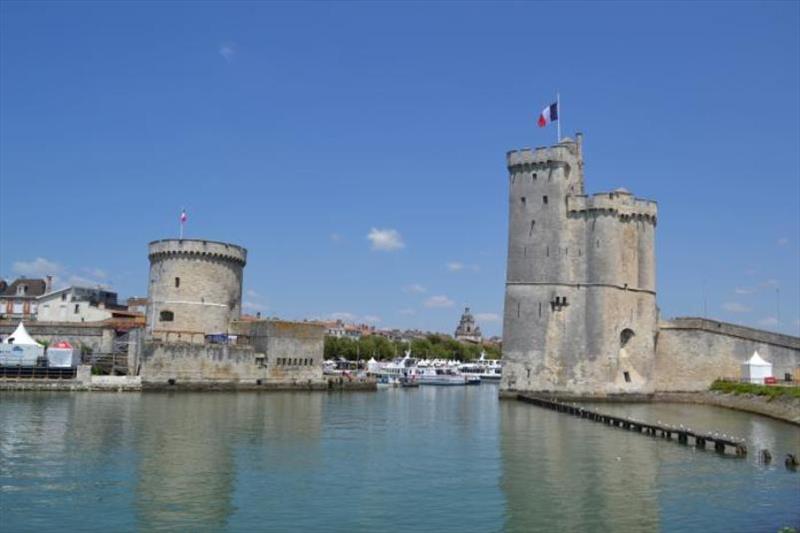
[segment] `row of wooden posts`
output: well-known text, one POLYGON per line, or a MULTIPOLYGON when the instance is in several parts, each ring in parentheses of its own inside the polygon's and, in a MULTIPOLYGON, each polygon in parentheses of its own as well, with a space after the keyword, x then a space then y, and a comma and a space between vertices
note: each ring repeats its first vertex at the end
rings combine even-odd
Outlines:
POLYGON ((520 394, 517 398, 524 402, 611 426, 628 430, 637 433, 664 438, 671 441, 674 437, 679 444, 692 445, 699 449, 705 449, 711 447, 720 454, 732 454, 737 457, 746 457, 748 450, 743 440, 732 437, 715 434, 699 434, 688 428, 670 426, 665 424, 654 424, 626 418, 596 412, 574 404, 569 404, 543 397, 520 394))
MULTIPOLYGON (((565 403, 554 399, 531 395, 521 394, 517 398, 523 402, 550 409, 614 427, 625 429, 636 433, 658 437, 671 440, 675 437, 677 443, 685 445, 692 445, 699 449, 704 450, 712 446, 717 453, 724 454, 731 454, 736 457, 742 458, 747 455, 748 449, 743 439, 737 439, 731 436, 715 434, 703 434, 692 431, 691 428, 677 427, 664 424, 653 424, 596 412, 578 405, 565 403)), ((797 455, 788 453, 784 462, 787 468, 794 471, 800 467, 800 459, 797 455)), ((759 460, 766 465, 772 461, 772 454, 765 449, 760 451, 759 460)))

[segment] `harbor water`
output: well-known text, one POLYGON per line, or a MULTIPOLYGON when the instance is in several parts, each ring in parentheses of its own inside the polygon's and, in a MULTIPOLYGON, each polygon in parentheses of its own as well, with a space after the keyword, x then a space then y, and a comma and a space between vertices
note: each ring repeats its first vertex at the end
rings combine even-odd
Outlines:
POLYGON ((515 401, 498 401, 496 384, 471 387, 426 387, 362 393, 78 393, 6 392, 0 395, 0 520, 2 531, 344 531, 618 531, 776 532, 783 526, 800 527, 800 473, 787 471, 782 462, 786 452, 800 453, 800 428, 774 420, 715 407, 676 404, 594 405, 594 409, 746 438, 751 452, 744 460, 612 428, 515 401), (759 465, 756 450, 767 447, 776 458, 771 466, 759 465))

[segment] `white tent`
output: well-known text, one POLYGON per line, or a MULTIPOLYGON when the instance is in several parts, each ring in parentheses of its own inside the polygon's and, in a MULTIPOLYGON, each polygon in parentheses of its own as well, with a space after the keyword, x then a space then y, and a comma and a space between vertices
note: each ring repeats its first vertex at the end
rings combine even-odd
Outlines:
POLYGON ((36 366, 39 358, 43 356, 44 352, 43 347, 32 338, 26 331, 21 321, 13 333, 6 338, 0 345, 0 366, 7 367, 11 366, 16 367, 20 366, 25 367, 36 366))
POLYGON ((741 373, 743 380, 749 382, 763 384, 766 377, 772 377, 772 364, 761 358, 757 351, 755 351, 751 358, 746 362, 742 364, 741 373))
POLYGON ((367 372, 372 373, 379 373, 381 369, 381 364, 376 361, 374 357, 367 361, 367 372))
POLYGON ((22 322, 20 322, 16 329, 2 342, 6 344, 12 344, 26 346, 32 345, 35 346, 42 346, 34 340, 27 332, 22 322))

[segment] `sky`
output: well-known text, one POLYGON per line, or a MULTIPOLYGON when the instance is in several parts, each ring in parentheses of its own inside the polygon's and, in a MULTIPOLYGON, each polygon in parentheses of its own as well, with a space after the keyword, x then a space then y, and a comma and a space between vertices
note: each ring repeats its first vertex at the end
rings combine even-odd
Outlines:
POLYGON ((59 284, 103 284, 114 288, 122 298, 147 294, 147 242, 178 236, 180 210, 187 209, 186 237, 234 242, 248 248, 244 293, 245 311, 292 319, 336 317, 383 326, 453 332, 464 306, 470 306, 487 335, 501 334, 507 241, 508 183, 505 155, 508 150, 554 144, 556 130, 536 127, 537 114, 560 93, 563 135, 583 131, 587 192, 624 188, 658 202, 657 287, 661 317, 702 316, 799 335, 800 319, 800 2, 586 3, 511 3, 45 2, 0 2, 0 274, 4 277, 55 275, 59 284))

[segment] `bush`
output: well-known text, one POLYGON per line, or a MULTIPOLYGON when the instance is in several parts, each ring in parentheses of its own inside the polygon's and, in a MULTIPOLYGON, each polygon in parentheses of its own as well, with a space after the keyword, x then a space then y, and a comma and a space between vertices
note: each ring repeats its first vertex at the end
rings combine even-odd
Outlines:
POLYGON ((775 385, 771 386, 765 385, 719 380, 717 380, 712 383, 710 390, 736 394, 751 394, 773 398, 786 396, 787 397, 800 398, 800 387, 796 386, 779 386, 775 385))

